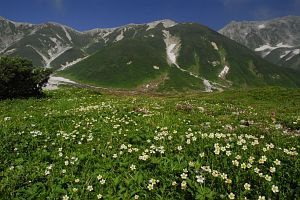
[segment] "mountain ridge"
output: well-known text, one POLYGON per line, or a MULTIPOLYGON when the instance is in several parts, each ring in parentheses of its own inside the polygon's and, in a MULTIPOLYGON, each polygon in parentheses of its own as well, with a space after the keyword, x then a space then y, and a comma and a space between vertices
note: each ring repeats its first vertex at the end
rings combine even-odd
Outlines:
POLYGON ((278 67, 264 60, 248 49, 207 27, 196 23, 179 23, 166 19, 143 24, 131 24, 115 28, 93 29, 87 32, 79 32, 61 24, 49 22, 44 24, 34 25, 21 25, 17 27, 14 23, 4 20, 0 21, 0 46, 3 50, 3 41, 7 42, 2 55, 7 56, 20 56, 31 59, 35 64, 46 67, 52 67, 59 75, 81 83, 114 88, 127 88, 131 89, 140 88, 163 91, 170 90, 182 91, 193 90, 212 91, 216 90, 220 91, 231 88, 273 85, 296 87, 300 85, 292 72, 278 67))
MULTIPOLYGON (((112 28, 99 28, 83 31, 79 31, 69 26, 53 22, 49 22, 38 24, 33 24, 25 22, 16 22, 0 17, 0 28, 5 29, 4 33, 0 31, 0 54, 7 55, 20 55, 26 57, 30 54, 36 54, 31 59, 33 60, 34 64, 46 67, 50 65, 49 61, 53 55, 47 52, 51 51, 50 47, 45 47, 50 43, 58 43, 55 41, 61 41, 60 44, 50 45, 54 48, 57 48, 56 54, 62 53, 63 50, 69 51, 68 47, 71 46, 76 50, 76 56, 71 55, 62 61, 64 62, 59 61, 53 64, 55 69, 59 68, 63 65, 73 62, 78 59, 78 54, 82 58, 87 56, 87 54, 91 54, 95 52, 95 48, 102 46, 111 39, 109 35, 114 32, 117 32, 124 29, 129 29, 136 26, 148 26, 148 28, 152 28, 161 23, 171 23, 176 24, 174 20, 166 19, 160 20, 143 24, 129 24, 112 28), (47 44, 38 44, 38 47, 25 41, 26 44, 18 45, 23 46, 19 53, 16 52, 15 44, 21 40, 31 35, 35 35, 35 40, 43 40, 46 34, 49 38, 56 38, 55 40, 44 42, 47 44), (46 32, 42 29, 51 29, 52 27, 51 33, 38 33, 41 32, 46 32), (71 40, 77 37, 77 45, 71 40), (24 47, 35 46, 31 50, 24 47)), ((113 39, 117 41, 122 38, 121 32, 115 37, 119 36, 121 37, 113 39)))
POLYGON ((245 21, 237 22, 235 21, 231 22, 223 28, 219 30, 219 33, 223 34, 231 39, 240 43, 257 52, 257 54, 268 60, 273 63, 281 66, 294 69, 300 71, 300 16, 294 16, 290 15, 290 16, 281 17, 269 20, 255 21, 245 21))
POLYGON ((240 22, 242 23, 247 22, 252 23, 252 22, 256 23, 265 22, 274 21, 286 19, 297 18, 300 16, 294 15, 287 15, 285 16, 279 17, 267 19, 259 20, 244 20, 238 21, 234 20, 230 21, 227 25, 231 24, 232 23, 240 22))
POLYGON ((232 41, 209 28, 195 23, 183 23, 167 28, 160 26, 156 27, 148 32, 144 26, 133 40, 130 35, 123 40, 104 47, 93 55, 58 74, 63 76, 80 82, 99 86, 112 87, 136 88, 142 85, 146 86, 151 84, 151 80, 158 79, 162 80, 156 89, 159 90, 187 90, 192 89, 197 90, 212 91, 217 90, 221 91, 233 87, 243 87, 273 84, 286 85, 294 84, 292 80, 288 80, 288 73, 278 67, 271 64, 259 57, 253 52, 241 45, 232 41), (153 58, 149 58, 153 51, 159 53, 153 58), (154 49, 146 54, 142 51, 147 49, 154 49), (148 78, 138 79, 147 76, 148 78), (133 45, 134 41, 138 44, 133 45), (143 73, 147 71, 147 75, 143 73), (137 47, 142 44, 142 47, 137 47))

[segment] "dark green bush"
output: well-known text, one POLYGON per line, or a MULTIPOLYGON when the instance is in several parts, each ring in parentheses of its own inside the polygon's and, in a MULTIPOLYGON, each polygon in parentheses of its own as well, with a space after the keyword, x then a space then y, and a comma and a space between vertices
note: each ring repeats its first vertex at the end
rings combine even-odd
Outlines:
POLYGON ((0 99, 20 97, 24 97, 35 96, 42 94, 42 88, 47 82, 51 73, 51 70, 39 67, 34 67, 31 61, 22 58, 16 57, 0 57, 0 99))

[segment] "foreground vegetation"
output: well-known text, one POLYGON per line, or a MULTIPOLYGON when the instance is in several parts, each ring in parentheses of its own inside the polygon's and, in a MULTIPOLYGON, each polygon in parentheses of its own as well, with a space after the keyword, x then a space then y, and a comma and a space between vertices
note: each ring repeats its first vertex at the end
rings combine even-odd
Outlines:
POLYGON ((22 97, 37 96, 42 94, 42 89, 44 85, 48 82, 49 77, 51 73, 51 70, 33 66, 32 61, 17 57, 0 57, 0 99, 22 97))
POLYGON ((59 90, 48 92, 44 99, 12 100, 0 101, 0 132, 1 136, 0 163, 0 199, 164 199, 300 199, 300 161, 298 153, 300 146, 299 130, 300 126, 300 90, 272 88, 243 91, 228 91, 224 93, 163 96, 132 96, 128 97, 117 95, 101 94, 88 90, 64 88, 59 90))

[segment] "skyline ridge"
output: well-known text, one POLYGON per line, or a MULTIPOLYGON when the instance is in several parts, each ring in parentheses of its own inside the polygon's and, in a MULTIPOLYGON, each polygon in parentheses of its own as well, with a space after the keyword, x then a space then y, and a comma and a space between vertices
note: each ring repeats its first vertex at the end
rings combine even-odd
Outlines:
POLYGON ((39 24, 51 21, 66 25, 80 31, 89 30, 97 27, 104 28, 117 27, 134 22, 138 24, 164 19, 171 19, 178 22, 196 22, 207 26, 215 30, 219 30, 231 21, 254 21, 270 19, 290 15, 300 16, 300 0, 288 0, 284 1, 276 0, 212 0, 204 0, 200 1, 196 0, 190 0, 186 1, 178 0, 168 0, 162 1, 156 0, 146 1, 134 0, 128 1, 114 0, 106 2, 95 0, 87 0, 83 2, 78 0, 31 0, 25 1, 11 0, 1 2, 0 12, 3 17, 16 21, 30 22, 34 24, 39 24))
MULTIPOLYGON (((206 26, 207 27, 213 30, 215 30, 213 28, 208 25, 202 23, 190 21, 183 22, 179 22, 173 19, 168 18, 155 20, 142 23, 135 23, 133 22, 129 23, 114 27, 95 27, 90 29, 84 30, 80 30, 66 24, 61 23, 54 21, 48 21, 40 23, 34 23, 26 21, 15 21, 8 18, 4 17, 0 15, 0 20, 4 20, 9 21, 13 23, 25 24, 36 25, 36 26, 41 25, 50 24, 54 24, 66 27, 74 30, 78 32, 83 33, 99 29, 101 30, 110 29, 116 29, 132 25, 145 25, 156 22, 171 21, 177 23, 195 23, 206 26)), ((253 21, 248 20, 244 20, 240 21, 234 20, 231 21, 227 24, 224 27, 229 24, 234 23, 238 23, 249 22, 249 23, 253 22, 257 22, 257 23, 261 22, 270 21, 287 18, 290 17, 300 17, 300 14, 299 16, 295 15, 286 15, 288 16, 283 16, 270 19, 253 21)), ((214 31, 219 31, 217 30, 216 30, 214 31)), ((223 28, 222 26, 221 29, 223 28)))

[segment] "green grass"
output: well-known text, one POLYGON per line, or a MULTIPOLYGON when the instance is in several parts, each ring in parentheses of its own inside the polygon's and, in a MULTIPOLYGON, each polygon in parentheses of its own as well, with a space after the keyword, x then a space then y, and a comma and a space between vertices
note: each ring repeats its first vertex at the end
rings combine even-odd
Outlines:
POLYGON ((236 199, 257 199, 261 196, 272 199, 300 199, 300 161, 298 153, 300 146, 299 130, 300 126, 300 89, 268 88, 245 90, 208 94, 176 94, 165 96, 136 95, 131 96, 104 94, 82 89, 63 88, 55 91, 46 92, 46 97, 38 99, 32 98, 28 99, 6 100, 0 102, 0 132, 1 136, 0 163, 0 199, 75 199, 97 199, 100 193, 104 199, 134 199, 137 194, 140 199, 228 199, 230 193, 234 193, 236 199), (250 184, 250 191, 243 188, 246 183, 250 184), (272 185, 274 190, 278 187, 279 192, 272 192, 272 185), (259 161, 264 155, 268 159, 259 161), (258 174, 255 168, 260 169, 258 174), (246 169, 241 168, 246 164, 246 169), (233 162, 238 163, 237 167, 233 162))
POLYGON ((179 69, 174 66, 173 66, 169 68, 168 73, 168 77, 160 86, 158 90, 161 91, 177 91, 184 92, 193 90, 196 91, 204 91, 205 89, 203 86, 203 85, 202 81, 194 77, 189 75, 188 73, 180 71, 179 69))
POLYGON ((60 56, 52 62, 51 61, 51 65, 52 69, 56 70, 60 68, 62 63, 64 66, 68 61, 69 63, 71 62, 78 59, 78 58, 82 58, 86 56, 82 50, 74 48, 67 50, 64 54, 60 56))
POLYGON ((153 42, 148 41, 128 40, 124 40, 102 49, 87 59, 63 71, 58 72, 58 74, 80 82, 107 87, 122 88, 134 88, 156 78, 165 72, 168 66, 164 56, 164 50, 158 50, 157 46, 161 45, 153 38, 153 42), (153 66, 159 66, 159 70, 154 69, 153 66))
POLYGON ((15 57, 21 57, 25 58, 30 57, 32 62, 33 62, 34 66, 43 66, 44 64, 41 59, 40 55, 39 54, 35 52, 35 50, 30 47, 26 46, 24 46, 20 48, 19 47, 18 51, 11 54, 8 56, 15 57))

